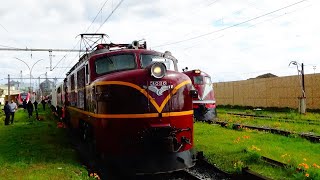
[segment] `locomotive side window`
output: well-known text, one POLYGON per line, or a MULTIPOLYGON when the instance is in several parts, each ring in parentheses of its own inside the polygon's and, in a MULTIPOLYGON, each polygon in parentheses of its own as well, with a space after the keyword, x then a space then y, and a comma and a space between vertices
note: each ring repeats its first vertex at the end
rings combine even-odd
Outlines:
POLYGON ((144 68, 151 64, 153 62, 163 62, 166 66, 167 70, 175 70, 174 67, 174 63, 171 59, 167 59, 163 57, 156 55, 145 54, 141 54, 141 67, 144 68))
POLYGON ((84 109, 85 103, 84 89, 85 85, 85 69, 84 67, 80 69, 77 73, 77 92, 78 90, 77 95, 77 107, 83 109, 84 109))
POLYGON ((194 76, 194 84, 200 84, 198 85, 203 84, 204 84, 203 80, 203 76, 194 76))
POLYGON ((85 84, 88 84, 89 82, 89 69, 88 64, 86 64, 85 69, 86 76, 85 74, 86 77, 85 78, 85 84))
POLYGON ((71 83, 71 87, 70 100, 70 104, 71 106, 75 106, 76 105, 76 101, 75 86, 75 75, 73 75, 75 74, 71 75, 70 81, 71 83))
POLYGON ((107 56, 97 59, 95 62, 96 73, 100 75, 103 74, 116 71, 124 70, 135 69, 136 68, 135 57, 133 54, 122 54, 120 55, 107 56))
POLYGON ((75 86, 74 75, 72 75, 71 78, 70 83, 71 81, 71 91, 75 90, 75 86))

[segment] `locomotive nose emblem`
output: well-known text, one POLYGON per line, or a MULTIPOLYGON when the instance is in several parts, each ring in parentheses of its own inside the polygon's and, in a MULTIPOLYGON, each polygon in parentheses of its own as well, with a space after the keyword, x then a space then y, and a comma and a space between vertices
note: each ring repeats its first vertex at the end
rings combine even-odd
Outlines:
POLYGON ((173 85, 167 85, 167 82, 165 81, 150 81, 150 85, 148 86, 143 86, 143 88, 147 89, 155 93, 156 95, 161 96, 164 94, 162 93, 168 90, 173 88, 173 85), (160 88, 156 87, 159 86, 160 86, 160 88))

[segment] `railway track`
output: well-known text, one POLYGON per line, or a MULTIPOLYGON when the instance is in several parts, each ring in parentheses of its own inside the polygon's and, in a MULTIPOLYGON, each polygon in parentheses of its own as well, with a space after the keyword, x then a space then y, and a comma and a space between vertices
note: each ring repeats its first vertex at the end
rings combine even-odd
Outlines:
POLYGON ((260 175, 252 171, 248 168, 243 168, 242 174, 230 174, 220 170, 215 166, 209 163, 205 158, 202 152, 197 152, 197 161, 195 166, 191 168, 183 170, 170 173, 142 175, 132 176, 123 176, 123 172, 116 170, 102 162, 98 159, 92 155, 91 151, 87 144, 82 142, 71 134, 69 133, 70 138, 73 145, 79 156, 81 161, 87 168, 88 172, 88 176, 92 177, 99 180, 103 180, 105 179, 112 180, 123 179, 146 180, 202 180, 222 180, 245 179, 255 179, 268 180, 269 178, 260 175))
POLYGON ((122 179, 151 180, 149 179, 156 180, 179 180, 177 179, 186 180, 197 180, 226 179, 230 179, 227 174, 220 171, 216 168, 211 168, 213 167, 208 165, 204 166, 201 159, 199 159, 194 167, 187 169, 179 171, 168 173, 152 174, 132 176, 128 176, 126 175, 118 169, 114 169, 111 165, 107 165, 96 157, 92 155, 92 151, 89 146, 85 143, 79 140, 79 138, 75 137, 73 133, 69 132, 69 137, 74 148, 77 151, 81 161, 86 167, 88 171, 88 176, 103 180, 105 179, 112 180, 122 179))
POLYGON ((188 170, 183 170, 179 171, 170 173, 161 174, 151 175, 141 175, 133 177, 132 179, 143 180, 151 180, 149 179, 156 180, 203 180, 203 178, 199 177, 199 175, 193 173, 188 170))

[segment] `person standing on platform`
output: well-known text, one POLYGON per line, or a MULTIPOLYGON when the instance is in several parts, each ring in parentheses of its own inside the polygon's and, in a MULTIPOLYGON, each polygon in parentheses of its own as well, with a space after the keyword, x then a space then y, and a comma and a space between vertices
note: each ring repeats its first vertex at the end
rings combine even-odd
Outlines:
POLYGON ((32 103, 29 99, 29 101, 27 105, 27 109, 29 117, 29 118, 32 117, 33 109, 34 108, 32 103))
POLYGON ((8 101, 6 101, 5 104, 4 108, 5 116, 5 125, 9 125, 10 117, 10 107, 8 101))
POLYGON ((45 110, 45 105, 46 103, 44 99, 42 99, 41 103, 43 107, 44 112, 45 110))
POLYGON ((35 111, 39 110, 37 109, 38 107, 38 102, 35 100, 33 104, 34 104, 35 111))
POLYGON ((23 106, 25 112, 27 106, 27 102, 26 99, 23 99, 23 106))
POLYGON ((10 105, 9 103, 11 118, 11 124, 13 124, 15 111, 17 110, 17 105, 12 98, 10 105))

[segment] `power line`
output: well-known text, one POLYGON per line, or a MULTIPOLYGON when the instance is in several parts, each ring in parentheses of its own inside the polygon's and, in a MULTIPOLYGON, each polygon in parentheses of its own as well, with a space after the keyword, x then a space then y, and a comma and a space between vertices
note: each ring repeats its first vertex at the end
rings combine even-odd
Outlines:
MULTIPOLYGON (((184 20, 181 17, 181 15, 182 13, 178 14, 170 14, 170 16, 167 16, 166 19, 171 19, 164 24, 168 25, 173 24, 175 22, 179 20, 180 22, 183 21, 188 21, 189 23, 189 19, 185 18, 187 16, 183 16, 184 20), (180 18, 179 16, 180 14, 180 18)), ((201 12, 200 9, 207 8, 214 4, 218 2, 220 0, 214 0, 212 1, 208 4, 201 3, 201 6, 200 6, 196 8, 193 7, 195 6, 192 6, 193 8, 191 12, 188 12, 188 13, 193 15, 193 16, 198 13, 201 12)), ((149 36, 151 34, 148 30, 149 33, 144 32, 145 35, 141 36, 145 38, 149 36)), ((193 31, 190 33, 188 33, 182 36, 186 37, 185 36, 192 33, 193 31)), ((196 3, 199 4, 199 2, 196 3)), ((155 31, 151 32, 154 33, 154 32, 155 31)), ((162 25, 164 25, 163 23, 162 25)))
POLYGON ((9 48, 17 48, 15 47, 5 45, 0 45, 0 47, 9 48))
MULTIPOLYGON (((312 5, 308 5, 308 6, 303 7, 299 9, 295 9, 295 10, 289 12, 285 12, 285 13, 271 18, 264 20, 255 24, 251 24, 253 25, 246 27, 248 30, 248 28, 257 27, 257 25, 262 24, 266 22, 272 21, 272 20, 283 17, 283 16, 291 14, 296 12, 302 9, 304 9, 309 7, 312 5)), ((193 47, 195 47, 203 43, 197 43, 199 44, 195 44, 190 47, 184 48, 183 50, 189 49, 193 47)), ((211 39, 206 41, 210 41, 210 42, 223 37, 226 35, 222 35, 217 38, 211 39)), ((254 46, 256 47, 244 48, 240 49, 241 51, 249 49, 255 48, 258 46, 254 46)))
POLYGON ((67 71, 67 68, 71 66, 71 65, 74 61, 75 60, 77 59, 77 56, 76 56, 73 58, 72 59, 66 68, 62 68, 62 69, 59 74, 61 75, 61 77, 65 76, 65 72, 67 71), (63 71, 63 69, 64 69, 64 70, 63 71))
MULTIPOLYGON (((108 1, 109 0, 106 0, 102 6, 93 20, 86 30, 85 33, 87 32, 94 22, 98 16, 102 11, 102 10, 108 1)), ((65 54, 52 69, 52 70, 56 68, 60 62, 66 58, 70 53, 71 52, 69 52, 65 54)), ((81 40, 79 40, 76 44, 72 49, 72 50, 76 48, 75 47, 79 44, 81 40)), ((107 18, 105 21, 99 28, 96 32, 98 31, 107 20, 107 18)), ((116 8, 121 4, 123 0, 118 4, 118 6, 116 8)), ((111 15, 113 14, 109 15, 109 18, 111 15)))
POLYGON ((17 48, 13 47, 5 46, 0 45, 0 46, 5 47, 7 48, 0 48, 0 52, 1 50, 6 51, 50 51, 48 52, 52 51, 65 52, 78 52, 82 50, 68 49, 50 49, 34 48, 17 48))
POLYGON ((161 45, 155 46, 152 48, 166 46, 180 43, 188 41, 210 35, 211 34, 219 32, 235 27, 249 22, 263 17, 274 13, 290 7, 296 5, 305 1, 307 1, 308 0, 304 0, 297 2, 284 7, 278 9, 264 14, 259 16, 257 16, 248 20, 232 25, 218 30, 203 34, 197 36, 182 40, 169 43, 163 44, 161 45))
MULTIPOLYGON (((80 39, 75 46, 62 57, 58 62, 51 70, 53 70, 58 66, 60 62, 64 59, 73 51, 74 51, 75 47, 80 43, 80 39)), ((80 54, 81 49, 79 52, 80 54)))
MULTIPOLYGON (((58 66, 60 62, 66 58, 70 53, 70 52, 74 50, 76 46, 80 43, 81 40, 79 40, 76 44, 72 49, 72 50, 66 53, 58 62, 51 70, 53 70, 58 66)), ((95 17, 91 23, 88 27, 85 32, 86 33, 92 25, 98 16, 101 12, 104 7, 108 1, 109 0, 106 0, 95 17)), ((80 54, 81 49, 79 52, 80 54)))
POLYGON ((7 29, 1 24, 0 25, 7 33, 9 33, 7 29))
POLYGON ((98 16, 102 11, 102 10, 108 1, 109 0, 106 0, 102 6, 97 14, 87 29, 86 28, 85 34, 87 32, 94 22, 98 16))
POLYGON ((107 18, 105 20, 96 31, 95 33, 97 33, 100 29, 108 20, 119 7, 122 3, 124 0, 121 0, 117 5, 111 12, 107 18))

